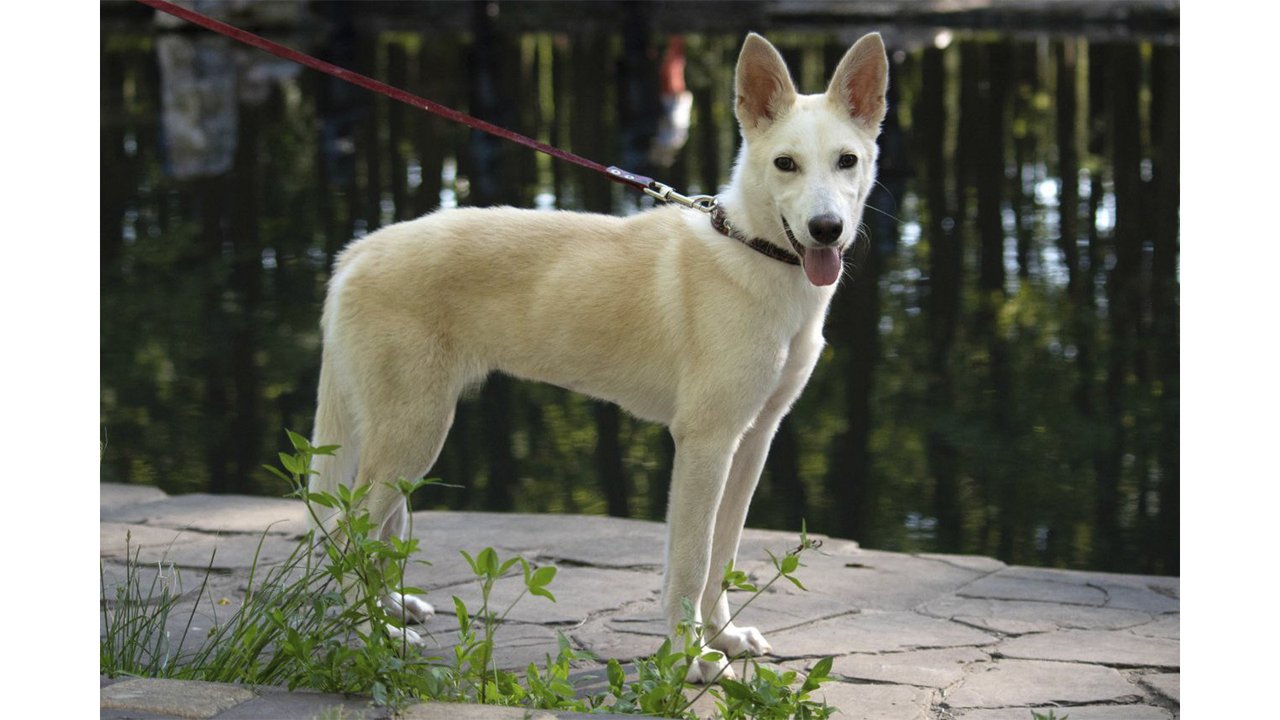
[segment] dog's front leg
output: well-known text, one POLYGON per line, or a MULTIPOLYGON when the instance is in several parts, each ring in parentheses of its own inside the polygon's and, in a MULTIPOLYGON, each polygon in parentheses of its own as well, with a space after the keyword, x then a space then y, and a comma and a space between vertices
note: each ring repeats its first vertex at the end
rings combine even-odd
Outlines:
POLYGON ((719 574, 731 560, 735 563, 741 535, 751 499, 755 490, 773 437, 783 416, 782 412, 767 409, 755 426, 747 433, 734 456, 723 496, 716 514, 712 553, 709 570, 712 574, 702 596, 701 609, 705 622, 708 643, 712 648, 724 652, 729 659, 745 654, 758 656, 770 652, 771 646, 757 628, 738 626, 730 621, 731 611, 726 593, 722 591, 719 574))
MULTIPOLYGON (((772 440, 779 426, 807 382, 823 346, 818 329, 797 338, 791 346, 788 361, 779 384, 742 440, 733 458, 725 489, 716 516, 710 571, 719 574, 731 560, 736 563, 741 535, 751 499, 758 483, 772 440)), ((730 621, 731 611, 726 593, 721 590, 720 576, 712 575, 704 590, 701 607, 707 630, 708 644, 731 658, 745 654, 760 655, 770 652, 771 646, 757 627, 737 626, 730 621)))
MULTIPOLYGON (((718 437, 712 434, 679 432, 673 428, 676 450, 668 509, 668 534, 666 568, 663 584, 663 607, 676 650, 684 647, 677 628, 686 621, 684 608, 686 604, 691 608, 695 627, 702 624, 701 599, 708 582, 716 509, 720 502, 732 458, 738 442, 738 437, 718 437)), ((726 668, 726 660, 715 662, 699 660, 690 667, 688 678, 690 682, 709 682, 722 673, 732 678, 732 670, 726 668)))

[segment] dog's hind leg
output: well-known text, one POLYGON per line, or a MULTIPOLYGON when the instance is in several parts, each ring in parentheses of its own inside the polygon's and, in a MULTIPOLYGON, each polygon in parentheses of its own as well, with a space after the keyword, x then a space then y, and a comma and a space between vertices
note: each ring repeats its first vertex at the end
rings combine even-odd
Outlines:
MULTIPOLYGON (((384 606, 392 617, 400 618, 403 623, 413 622, 424 623, 434 615, 434 608, 426 601, 416 596, 389 590, 383 597, 384 606)), ((380 532, 379 539, 386 541, 393 537, 406 540, 410 534, 409 511, 407 500, 398 504, 380 532)))
MULTIPOLYGON (((453 406, 440 403, 437 397, 414 407, 411 416, 404 413, 414 399, 404 398, 394 420, 387 419, 379 420, 366 429, 361 441, 360 463, 356 483, 357 487, 369 486, 362 508, 367 510, 377 539, 388 542, 391 538, 408 539, 410 527, 407 500, 395 483, 402 479, 416 479, 426 474, 438 456, 453 417, 453 406)), ((435 613, 432 606, 420 598, 387 587, 381 599, 383 605, 391 616, 400 618, 403 623, 424 622, 435 613)), ((421 643, 421 636, 407 628, 392 628, 392 633, 401 634, 411 643, 421 643)))
MULTIPOLYGON (((462 365, 436 351, 420 349, 438 347, 424 342, 414 351, 404 348, 363 353, 351 376, 357 380, 362 422, 359 433, 359 463, 354 486, 367 489, 362 508, 367 510, 373 531, 379 540, 408 539, 410 528, 407 499, 395 484, 400 480, 414 480, 425 476, 437 459, 453 420, 457 400, 468 379, 462 365)), ((434 614, 432 606, 422 599, 399 592, 397 588, 384 588, 381 600, 389 614, 408 622, 422 622, 434 614)), ((394 632, 415 643, 422 640, 413 630, 395 628, 394 632)))

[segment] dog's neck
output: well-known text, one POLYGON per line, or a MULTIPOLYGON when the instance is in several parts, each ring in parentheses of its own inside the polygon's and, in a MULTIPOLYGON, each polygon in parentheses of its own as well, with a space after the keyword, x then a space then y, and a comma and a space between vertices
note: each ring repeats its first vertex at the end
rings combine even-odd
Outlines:
POLYGON ((766 240, 759 237, 745 235, 734 226, 723 206, 718 203, 711 213, 711 224, 713 228, 725 236, 735 240, 764 255, 789 265, 800 266, 801 262, 799 254, 784 250, 766 240))
POLYGON ((792 249, 778 215, 775 213, 773 199, 766 197, 749 197, 748 193, 738 181, 738 171, 735 167, 733 181, 717 196, 717 204, 731 224, 734 231, 742 237, 762 240, 791 255, 792 249))

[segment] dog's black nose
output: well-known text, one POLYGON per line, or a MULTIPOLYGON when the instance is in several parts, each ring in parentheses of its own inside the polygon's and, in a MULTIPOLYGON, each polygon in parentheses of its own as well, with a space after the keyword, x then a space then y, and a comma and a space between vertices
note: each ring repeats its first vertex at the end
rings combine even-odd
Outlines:
POLYGON ((811 236, 818 244, 829 245, 835 243, 841 236, 843 228, 842 220, 834 214, 824 214, 811 218, 808 222, 808 229, 811 236))

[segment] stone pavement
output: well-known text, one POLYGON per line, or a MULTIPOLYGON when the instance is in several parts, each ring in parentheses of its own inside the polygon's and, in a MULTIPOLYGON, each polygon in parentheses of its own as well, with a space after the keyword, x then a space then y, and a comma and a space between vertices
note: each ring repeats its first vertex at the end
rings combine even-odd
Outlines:
MULTIPOLYGON (((863 549, 847 540, 824 538, 822 554, 806 553, 799 575, 809 592, 780 582, 743 612, 738 623, 760 627, 773 646, 772 663, 803 669, 825 656, 835 656, 832 682, 821 691, 845 720, 1031 720, 1031 709, 1075 720, 1153 720, 1179 717, 1179 579, 1011 566, 986 557, 895 553, 863 549)), ((627 661, 656 651, 663 632, 658 603, 664 530, 660 523, 592 516, 419 512, 412 517, 427 565, 411 564, 408 582, 425 589, 440 615, 431 625, 443 640, 454 626, 452 595, 477 608, 480 592, 458 550, 474 553, 491 545, 505 558, 520 553, 532 562, 559 566, 551 588, 558 602, 527 597, 518 604, 497 636, 497 664, 516 671, 555 653, 557 632, 600 657, 627 661)), ((153 487, 101 485, 101 556, 108 583, 123 576, 126 531, 144 564, 175 566, 189 589, 197 586, 216 546, 209 602, 197 609, 196 633, 235 610, 263 530, 269 527, 260 562, 283 560, 305 528, 300 503, 286 499, 202 495, 168 496, 153 487)), ((102 678, 102 718, 382 718, 387 714, 361 698, 208 683, 102 678)), ((738 564, 756 578, 767 580, 772 569, 765 550, 780 554, 798 543, 794 533, 747 530, 738 564)), ((409 708, 404 718, 469 718, 576 717, 542 711, 426 703, 409 708)), ((498 582, 493 599, 503 608, 520 590, 519 577, 498 582)))

